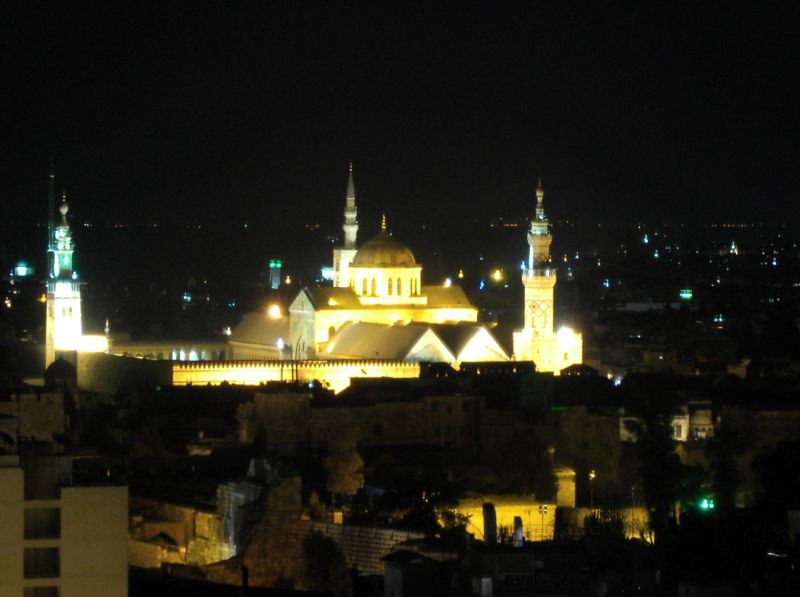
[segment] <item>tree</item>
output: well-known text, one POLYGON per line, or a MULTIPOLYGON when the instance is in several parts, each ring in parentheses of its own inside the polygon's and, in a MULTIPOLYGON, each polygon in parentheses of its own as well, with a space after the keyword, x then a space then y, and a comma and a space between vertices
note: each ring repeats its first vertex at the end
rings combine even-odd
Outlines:
POLYGON ((357 450, 355 432, 345 432, 331 438, 328 443, 329 452, 323 462, 327 476, 327 488, 331 495, 331 502, 335 506, 337 495, 351 496, 355 495, 365 482, 362 471, 364 463, 357 450))
POLYGON ((687 468, 682 464, 679 456, 675 451, 672 436, 672 418, 669 409, 658 408, 648 404, 642 418, 628 425, 638 438, 637 446, 642 465, 640 475, 646 504, 650 512, 651 525, 657 542, 669 527, 669 520, 675 518, 675 506, 682 494, 683 487, 687 477, 687 468))
POLYGON ((332 539, 318 532, 312 532, 303 540, 303 552, 306 568, 306 581, 309 589, 313 591, 323 591, 330 592, 337 596, 346 594, 349 579, 345 557, 336 542, 332 539))

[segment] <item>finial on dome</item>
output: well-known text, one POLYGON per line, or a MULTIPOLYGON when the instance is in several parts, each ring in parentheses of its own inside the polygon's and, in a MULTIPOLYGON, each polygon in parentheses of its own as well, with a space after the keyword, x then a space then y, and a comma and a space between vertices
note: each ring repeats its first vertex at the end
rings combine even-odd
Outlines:
POLYGON ((350 161, 349 162, 349 173, 352 174, 353 170, 353 164, 352 160, 350 161))
POLYGON ((381 223, 381 232, 386 232, 387 230, 387 221, 386 214, 384 213, 382 214, 381 223))

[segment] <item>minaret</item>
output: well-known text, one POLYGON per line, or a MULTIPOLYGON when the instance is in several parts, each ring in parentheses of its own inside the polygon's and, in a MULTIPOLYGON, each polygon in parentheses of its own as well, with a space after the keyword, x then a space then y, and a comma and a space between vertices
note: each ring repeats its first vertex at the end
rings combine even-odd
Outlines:
POLYGON ((524 327, 514 333, 513 338, 515 359, 521 361, 533 361, 538 371, 558 373, 562 369, 570 365, 582 362, 582 335, 564 327, 556 333, 554 326, 554 289, 556 282, 556 270, 551 265, 550 249, 552 240, 550 224, 545 213, 543 203, 544 192, 540 178, 536 191, 537 202, 527 235, 529 248, 527 262, 522 275, 522 281, 524 288, 524 327))
POLYGON ((78 349, 82 335, 80 286, 73 265, 73 257, 74 247, 71 230, 67 220, 68 206, 64 192, 59 209, 62 221, 53 228, 48 248, 51 258, 47 283, 45 368, 60 356, 71 356, 63 353, 72 353, 78 349))
POLYGON ((352 162, 349 163, 349 172, 346 196, 346 204, 344 214, 344 221, 343 225, 344 237, 344 249, 356 249, 356 240, 358 228, 357 214, 357 210, 355 202, 355 191, 353 179, 353 171, 352 162))
POLYGON ((48 176, 48 200, 47 233, 47 272, 52 271, 53 263, 53 258, 52 247, 54 238, 53 237, 55 225, 54 219, 55 211, 55 177, 53 161, 51 158, 48 176))
POLYGON ((544 192, 540 178, 536 191, 537 203, 527 236, 529 251, 527 266, 522 275, 522 280, 525 290, 525 328, 532 330, 534 337, 553 334, 553 304, 554 288, 556 281, 556 270, 550 267, 551 258, 550 249, 552 239, 549 222, 544 212, 543 201, 544 192))
POLYGON ((351 161, 349 167, 343 227, 344 235, 344 247, 338 247, 333 250, 334 287, 350 287, 349 272, 349 266, 357 251, 357 236, 358 226, 355 190, 353 178, 353 168, 351 161))

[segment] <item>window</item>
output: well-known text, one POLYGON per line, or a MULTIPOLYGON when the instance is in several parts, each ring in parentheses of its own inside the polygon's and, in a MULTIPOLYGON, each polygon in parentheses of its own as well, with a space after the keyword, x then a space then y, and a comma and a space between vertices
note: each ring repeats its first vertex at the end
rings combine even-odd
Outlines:
POLYGON ((376 437, 380 437, 383 433, 382 424, 378 423, 377 423, 373 425, 373 433, 376 437))
POLYGON ((58 577, 60 573, 59 558, 59 548, 25 548, 23 556, 23 568, 24 578, 28 579, 41 578, 53 578, 58 577))
POLYGON ((362 281, 362 295, 366 295, 367 293, 367 280, 365 277, 362 281))
POLYGON ((401 295, 402 292, 401 287, 402 289, 401 282, 401 278, 398 277, 396 282, 397 294, 400 295, 401 295))
POLYGON ((438 410, 438 406, 439 406, 438 402, 434 402, 431 402, 431 411, 433 412, 437 412, 438 410))
POLYGON ((23 593, 23 597, 59 597, 59 588, 54 586, 49 587, 28 587, 24 588, 23 593))
POLYGON ((447 412, 448 414, 452 414, 453 410, 452 404, 448 404, 447 407, 447 412))
POLYGON ((563 354, 563 360, 566 361, 568 360, 568 354, 569 353, 565 352, 563 354))
POLYGON ((24 512, 24 539, 51 539, 60 537, 60 509, 56 508, 27 508, 24 512))
POLYGON ((676 423, 673 427, 673 437, 676 439, 680 439, 682 435, 682 425, 676 423))
POLYGON ((377 294, 376 289, 377 288, 376 284, 376 280, 374 277, 371 281, 371 295, 374 296, 377 294))
POLYGON ((388 280, 387 286, 388 290, 388 295, 392 295, 393 293, 393 281, 390 277, 388 280))

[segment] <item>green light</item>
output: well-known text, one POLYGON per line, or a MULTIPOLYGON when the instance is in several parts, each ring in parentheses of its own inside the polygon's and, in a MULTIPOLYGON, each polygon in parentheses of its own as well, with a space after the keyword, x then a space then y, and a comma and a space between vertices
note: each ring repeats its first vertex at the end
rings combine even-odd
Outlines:
POLYGON ((282 260, 276 259, 271 259, 269 262, 269 268, 272 269, 281 268, 283 264, 282 260))
POLYGON ((693 291, 689 288, 684 288, 686 289, 681 289, 679 293, 679 296, 681 300, 691 300, 693 296, 693 291))
POLYGON ((699 503, 699 508, 704 511, 713 510, 715 506, 714 500, 710 498, 703 498, 699 503))

